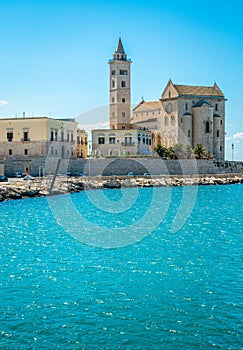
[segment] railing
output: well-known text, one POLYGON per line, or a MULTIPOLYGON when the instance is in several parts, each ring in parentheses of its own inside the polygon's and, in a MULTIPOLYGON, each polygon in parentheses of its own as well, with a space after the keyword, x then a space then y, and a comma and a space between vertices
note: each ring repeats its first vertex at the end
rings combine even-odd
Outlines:
POLYGON ((21 141, 24 142, 29 142, 30 140, 30 138, 21 138, 21 141))

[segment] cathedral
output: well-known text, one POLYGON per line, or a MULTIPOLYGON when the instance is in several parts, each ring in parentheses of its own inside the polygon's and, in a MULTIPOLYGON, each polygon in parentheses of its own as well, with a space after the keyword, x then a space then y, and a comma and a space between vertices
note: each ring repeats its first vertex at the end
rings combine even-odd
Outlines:
POLYGON ((185 145, 190 145, 193 149, 198 144, 202 144, 216 159, 224 160, 225 146, 225 99, 224 95, 216 83, 212 86, 198 86, 182 85, 174 84, 170 79, 163 91, 159 100, 146 102, 142 99, 133 110, 131 115, 131 67, 132 61, 127 57, 120 37, 112 59, 108 61, 110 68, 110 99, 109 103, 110 107, 110 129, 92 130, 92 146, 93 154, 97 156, 114 156, 116 155, 151 154, 155 146, 159 144, 169 147, 179 143, 185 145))

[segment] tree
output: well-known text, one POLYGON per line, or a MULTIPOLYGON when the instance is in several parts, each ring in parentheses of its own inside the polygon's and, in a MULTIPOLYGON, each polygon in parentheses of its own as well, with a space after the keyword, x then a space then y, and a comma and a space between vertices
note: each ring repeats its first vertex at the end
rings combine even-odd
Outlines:
POLYGON ((197 145, 193 150, 193 151, 195 155, 196 159, 210 159, 210 153, 207 149, 202 146, 202 144, 197 144, 197 145))
POLYGON ((155 147, 154 148, 154 152, 158 154, 161 157, 167 157, 168 152, 167 148, 160 144, 159 144, 155 147))

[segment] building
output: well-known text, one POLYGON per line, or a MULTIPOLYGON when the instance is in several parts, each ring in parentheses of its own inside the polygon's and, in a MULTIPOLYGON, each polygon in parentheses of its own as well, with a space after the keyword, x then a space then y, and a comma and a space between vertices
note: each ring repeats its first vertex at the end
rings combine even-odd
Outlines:
POLYGON ((17 159, 18 158, 24 159, 25 158, 44 157, 48 156, 52 157, 65 158, 76 157, 77 124, 74 119, 56 119, 44 117, 24 117, 22 118, 14 118, 0 119, 0 159, 6 159, 10 157, 17 159))
POLYGON ((107 130, 103 129, 98 130, 92 130, 92 145, 95 156, 126 156, 140 154, 149 154, 151 150, 151 132, 142 130, 131 129, 123 130, 124 129, 117 130, 109 129, 107 130))
POLYGON ((216 83, 212 86, 200 86, 178 85, 169 80, 159 100, 145 102, 143 98, 139 104, 133 109, 133 113, 131 116, 131 60, 128 59, 122 44, 120 37, 112 59, 108 62, 110 67, 110 130, 92 130, 92 148, 94 154, 103 156, 116 155, 149 154, 155 146, 159 144, 169 147, 179 143, 185 145, 190 145, 193 149, 198 144, 202 144, 217 159, 223 160, 225 151, 225 99, 224 95, 216 83), (127 142, 130 136, 132 142, 127 142))
POLYGON ((110 112, 110 129, 106 130, 92 130, 92 154, 98 156, 113 156, 145 154, 151 153, 151 132, 148 130, 136 130, 131 124, 131 60, 128 59, 122 44, 121 38, 119 38, 118 44, 112 58, 108 63, 110 67, 110 76, 109 80, 110 84, 110 94, 109 98, 110 112))
POLYGON ((170 79, 161 96, 162 112, 162 121, 161 136, 162 144, 169 146, 176 143, 189 144, 194 148, 197 144, 201 144, 210 151, 211 154, 217 159, 224 160, 225 146, 225 99, 224 95, 216 83, 212 86, 199 86, 175 85, 170 79))
POLYGON ((84 131, 86 130, 81 129, 77 129, 77 143, 76 150, 77 158, 87 158, 88 152, 88 134, 84 131))
POLYGON ((152 147, 161 144, 167 147, 180 143, 180 144, 189 145, 193 148, 198 144, 202 144, 217 159, 224 160, 225 146, 225 99, 224 95, 216 83, 212 86, 199 86, 177 85, 170 80, 162 93, 160 100, 156 101, 146 102, 143 99, 133 110, 133 117, 130 123, 135 127, 145 128, 153 132, 152 139, 152 147))

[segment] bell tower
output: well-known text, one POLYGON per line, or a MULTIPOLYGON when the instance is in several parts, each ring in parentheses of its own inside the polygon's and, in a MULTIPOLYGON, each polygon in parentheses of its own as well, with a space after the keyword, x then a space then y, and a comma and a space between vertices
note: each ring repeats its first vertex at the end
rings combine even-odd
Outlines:
POLYGON ((113 55, 113 59, 109 60, 110 70, 110 129, 131 129, 130 120, 131 109, 130 82, 130 66, 132 62, 128 59, 122 44, 121 38, 119 38, 117 47, 113 55))

